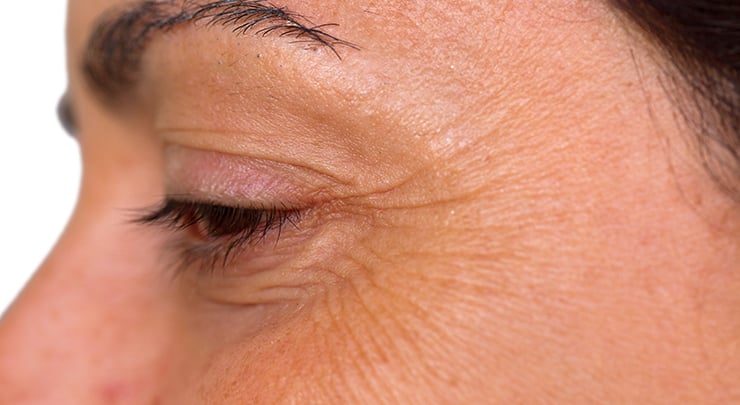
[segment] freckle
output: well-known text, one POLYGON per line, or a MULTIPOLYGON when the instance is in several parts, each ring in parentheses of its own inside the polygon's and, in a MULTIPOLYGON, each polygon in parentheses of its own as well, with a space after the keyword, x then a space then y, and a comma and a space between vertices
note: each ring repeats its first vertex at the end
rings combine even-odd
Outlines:
POLYGON ((694 202, 695 206, 700 207, 703 205, 704 201, 703 197, 701 194, 697 194, 694 198, 694 202))
POLYGON ((126 397, 129 391, 125 385, 116 383, 110 383, 102 386, 100 390, 101 396, 105 399, 105 403, 118 403, 126 397))

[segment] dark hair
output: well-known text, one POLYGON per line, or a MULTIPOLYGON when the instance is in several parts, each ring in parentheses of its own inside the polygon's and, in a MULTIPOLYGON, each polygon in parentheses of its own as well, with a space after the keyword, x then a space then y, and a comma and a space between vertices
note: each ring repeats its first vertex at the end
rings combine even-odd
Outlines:
POLYGON ((740 2, 736 0, 609 0, 613 6, 624 13, 642 29, 663 51, 672 65, 672 84, 679 84, 672 91, 678 90, 680 97, 676 97, 683 118, 698 135, 697 145, 704 165, 717 184, 733 198, 740 202, 740 2))

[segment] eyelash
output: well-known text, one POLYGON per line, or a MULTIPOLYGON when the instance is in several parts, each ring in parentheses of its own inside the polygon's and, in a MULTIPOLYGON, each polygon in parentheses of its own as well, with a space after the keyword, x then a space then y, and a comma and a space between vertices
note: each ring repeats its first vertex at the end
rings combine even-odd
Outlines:
POLYGON ((168 198, 158 206, 135 220, 136 223, 162 227, 179 232, 191 231, 192 235, 183 240, 181 254, 184 264, 200 263, 206 270, 214 271, 219 264, 224 267, 246 247, 256 245, 264 241, 267 236, 276 233, 276 244, 286 224, 296 227, 300 217, 300 211, 283 208, 246 208, 168 198))

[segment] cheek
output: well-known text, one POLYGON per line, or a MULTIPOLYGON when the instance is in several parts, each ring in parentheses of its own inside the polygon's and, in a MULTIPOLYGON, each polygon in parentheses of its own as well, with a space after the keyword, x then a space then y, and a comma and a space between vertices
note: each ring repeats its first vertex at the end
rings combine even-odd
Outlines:
MULTIPOLYGON (((299 401, 303 398, 350 403, 428 401, 459 398, 473 391, 485 398, 489 363, 480 361, 480 357, 490 352, 492 343, 490 329, 480 327, 493 320, 488 311, 489 302, 483 297, 495 288, 477 277, 475 269, 465 269, 475 260, 460 254, 439 259, 453 248, 444 249, 444 243, 464 240, 459 230, 420 226, 418 220, 429 217, 429 210, 405 209, 383 218, 365 219, 372 224, 362 228, 355 224, 355 237, 333 244, 334 253, 315 266, 315 271, 324 272, 321 283, 309 300, 293 308, 291 315, 274 318, 258 331, 233 333, 239 327, 232 323, 231 336, 207 356, 210 360, 198 382, 202 398, 236 399, 241 395, 260 403, 299 401), (457 271, 468 274, 457 279, 457 271), (442 234, 449 239, 435 241, 442 234)), ((194 342, 183 350, 190 353, 203 343, 194 342)))

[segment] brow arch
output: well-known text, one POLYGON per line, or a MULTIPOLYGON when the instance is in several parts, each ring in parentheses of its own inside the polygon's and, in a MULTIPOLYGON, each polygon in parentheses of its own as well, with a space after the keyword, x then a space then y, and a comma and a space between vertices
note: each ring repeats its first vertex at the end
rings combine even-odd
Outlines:
POLYGON ((206 2, 194 0, 187 0, 183 3, 164 0, 143 0, 106 13, 98 22, 88 42, 83 59, 83 72, 87 81, 94 90, 109 100, 113 100, 133 87, 138 80, 141 58, 147 46, 156 34, 166 32, 185 24, 205 21, 207 26, 219 25, 232 28, 232 32, 242 35, 252 32, 259 36, 275 35, 290 39, 294 43, 305 43, 326 48, 341 60, 337 47, 342 46, 354 49, 359 49, 356 45, 338 38, 325 30, 338 24, 327 24, 313 25, 308 18, 265 0, 221 0, 206 2))

